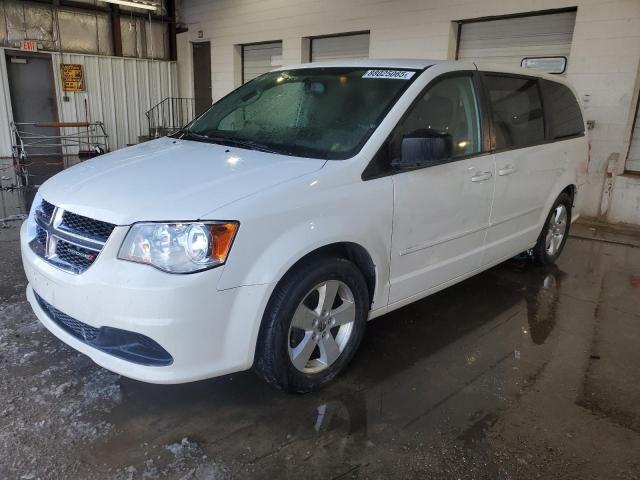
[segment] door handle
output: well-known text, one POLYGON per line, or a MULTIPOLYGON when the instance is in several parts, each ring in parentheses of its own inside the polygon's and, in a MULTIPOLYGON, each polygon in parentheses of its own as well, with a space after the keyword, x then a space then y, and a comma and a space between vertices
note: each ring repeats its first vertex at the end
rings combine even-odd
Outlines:
POLYGON ((474 182, 479 182, 487 180, 491 178, 492 176, 492 172, 486 171, 484 172, 479 172, 475 174, 471 177, 471 181, 474 182))
POLYGON ((511 165, 508 165, 503 168, 499 170, 498 171, 498 175, 503 176, 505 176, 513 173, 517 170, 516 169, 515 167, 511 165))

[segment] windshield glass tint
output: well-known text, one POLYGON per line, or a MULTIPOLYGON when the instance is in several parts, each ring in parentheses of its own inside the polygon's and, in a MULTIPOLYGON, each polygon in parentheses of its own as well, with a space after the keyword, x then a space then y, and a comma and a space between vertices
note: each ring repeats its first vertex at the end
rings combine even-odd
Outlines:
POLYGON ((205 136, 215 142, 234 144, 248 148, 262 149, 284 154, 329 159, 346 159, 357 153, 404 90, 417 75, 415 71, 403 71, 379 69, 331 68, 316 68, 274 72, 263 75, 239 88, 215 104, 200 117, 193 121, 183 133, 185 138, 192 134, 192 138, 206 141, 205 136))

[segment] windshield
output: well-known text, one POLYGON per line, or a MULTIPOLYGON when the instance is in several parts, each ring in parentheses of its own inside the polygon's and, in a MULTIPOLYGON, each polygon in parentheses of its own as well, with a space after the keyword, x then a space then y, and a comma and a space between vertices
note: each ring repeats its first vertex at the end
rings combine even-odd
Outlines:
POLYGON ((344 159, 355 155, 364 144, 405 89, 417 75, 415 70, 395 70, 356 68, 315 68, 273 72, 265 74, 242 86, 219 101, 179 133, 181 138, 225 144, 290 155, 328 159, 344 159))

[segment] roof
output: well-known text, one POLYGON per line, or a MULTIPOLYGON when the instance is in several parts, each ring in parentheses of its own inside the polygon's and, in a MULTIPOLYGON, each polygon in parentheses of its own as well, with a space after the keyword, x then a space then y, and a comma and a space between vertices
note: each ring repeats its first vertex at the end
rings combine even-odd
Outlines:
POLYGON ((296 69, 312 68, 341 67, 383 68, 396 69, 411 69, 422 70, 436 64, 444 65, 448 64, 457 66, 464 64, 481 71, 509 73, 538 77, 565 84, 572 88, 564 75, 548 74, 538 70, 525 68, 491 64, 480 62, 474 62, 466 60, 441 60, 419 59, 387 59, 366 58, 362 59, 343 59, 283 66, 274 69, 271 71, 278 71, 296 69))
POLYGON ((384 59, 366 58, 364 59, 343 59, 283 66, 275 69, 273 71, 307 68, 340 67, 356 67, 379 68, 414 69, 421 70, 437 63, 446 63, 446 61, 436 60, 414 59, 384 59))

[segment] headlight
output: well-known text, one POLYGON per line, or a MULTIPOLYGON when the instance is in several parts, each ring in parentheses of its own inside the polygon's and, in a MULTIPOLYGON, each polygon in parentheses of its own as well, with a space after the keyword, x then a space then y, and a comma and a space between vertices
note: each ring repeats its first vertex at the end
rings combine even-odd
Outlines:
POLYGON ((186 223, 142 223, 134 224, 130 229, 119 251, 118 258, 135 262, 148 264, 167 272, 174 273, 191 273, 215 267, 224 264, 226 260, 238 227, 238 222, 190 222, 186 223))

